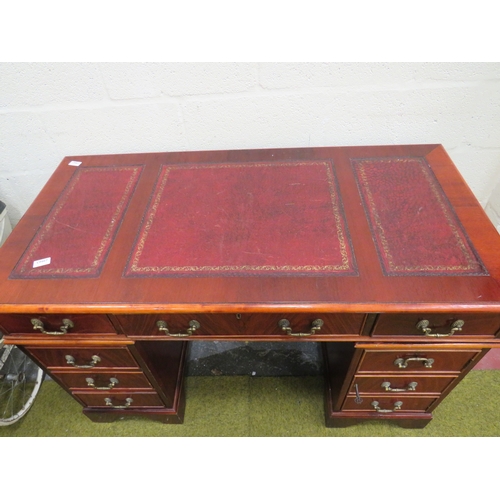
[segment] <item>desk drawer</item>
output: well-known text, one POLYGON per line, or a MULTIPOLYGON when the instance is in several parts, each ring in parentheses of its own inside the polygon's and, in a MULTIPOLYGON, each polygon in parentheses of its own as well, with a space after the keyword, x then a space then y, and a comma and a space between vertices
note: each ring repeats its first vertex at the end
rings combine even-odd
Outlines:
POLYGON ((357 402, 355 396, 348 396, 345 401, 342 409, 346 410, 373 411, 374 414, 387 415, 399 412, 411 411, 412 412, 424 412, 438 399, 434 397, 417 397, 395 396, 371 396, 363 397, 361 402, 357 402))
POLYGON ((324 314, 320 313, 278 314, 253 314, 169 314, 147 315, 116 315, 116 320, 125 334, 130 336, 191 337, 219 337, 224 336, 253 338, 258 337, 297 337, 341 335, 360 335, 364 326, 365 314, 324 314), (284 329, 279 322, 286 320, 288 329, 284 329), (315 328, 318 319, 321 324, 319 329, 315 328))
POLYGON ((242 315, 241 320, 245 331, 252 335, 281 336, 288 338, 349 335, 353 336, 357 335, 361 335, 364 324, 365 315, 361 314, 333 314, 311 313, 289 314, 291 313, 279 313, 277 314, 260 314, 242 315))
POLYGON ((401 375, 392 374, 383 376, 356 376, 349 390, 349 394, 356 394, 356 387, 360 394, 372 394, 376 393, 381 394, 410 394, 408 395, 425 393, 436 394, 440 394, 457 378, 454 376, 438 376, 432 375, 428 376, 409 374, 401 375))
POLYGON ((66 387, 72 390, 84 389, 89 391, 100 392, 104 390, 114 392, 122 391, 124 389, 153 389, 147 378, 142 372, 126 372, 115 370, 111 370, 91 374, 86 370, 69 372, 52 371, 51 376, 59 381, 66 387))
POLYGON ((482 352, 479 350, 458 350, 434 351, 426 349, 423 345, 421 350, 415 350, 365 351, 357 372, 393 372, 397 373, 418 372, 434 373, 437 372, 461 372, 475 356, 482 352))
POLYGON ((423 314, 381 314, 373 327, 372 336, 412 336, 430 338, 439 338, 467 336, 477 336, 494 337, 500 329, 500 315, 496 314, 485 315, 481 314, 462 313, 440 314, 423 314))
POLYGON ((72 347, 62 348, 28 348, 28 352, 44 366, 50 369, 57 368, 96 370, 106 369, 110 367, 119 368, 137 368, 138 364, 126 347, 118 347, 112 348, 106 347, 76 348, 72 347))
POLYGON ((5 333, 10 334, 38 334, 49 337, 70 337, 76 334, 90 334, 94 333, 103 334, 116 334, 115 329, 107 316, 103 315, 56 314, 52 315, 21 314, 0 315, 0 326, 5 333))
POLYGON ((81 401, 86 407, 100 407, 112 409, 122 409, 142 407, 164 407, 164 404, 156 392, 111 392, 101 391, 97 393, 78 392, 73 392, 73 396, 81 401))

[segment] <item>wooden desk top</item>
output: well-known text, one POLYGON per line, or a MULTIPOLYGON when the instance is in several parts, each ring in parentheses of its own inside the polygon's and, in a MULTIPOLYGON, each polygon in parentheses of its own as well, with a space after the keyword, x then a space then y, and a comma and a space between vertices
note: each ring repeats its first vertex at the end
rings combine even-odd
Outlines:
POLYGON ((468 310, 482 312, 500 312, 500 237, 441 145, 435 145, 220 151, 66 157, 0 250, 0 312, 169 312, 318 311, 363 312, 468 310))

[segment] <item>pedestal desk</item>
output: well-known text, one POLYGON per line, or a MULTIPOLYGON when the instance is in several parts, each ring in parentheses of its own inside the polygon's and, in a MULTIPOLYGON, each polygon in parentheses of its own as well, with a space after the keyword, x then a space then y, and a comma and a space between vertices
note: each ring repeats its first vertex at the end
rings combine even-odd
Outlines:
POLYGON ((432 417, 433 410, 490 348, 500 347, 500 238, 441 145, 403 146, 281 149, 86 156, 65 158, 0 250, 0 327, 6 343, 19 345, 83 406, 83 413, 95 421, 109 421, 129 415, 142 415, 168 423, 182 423, 184 414, 183 370, 188 342, 203 340, 318 342, 323 348, 325 363, 325 409, 327 426, 343 426, 369 419, 393 420, 404 426, 423 427, 432 417))

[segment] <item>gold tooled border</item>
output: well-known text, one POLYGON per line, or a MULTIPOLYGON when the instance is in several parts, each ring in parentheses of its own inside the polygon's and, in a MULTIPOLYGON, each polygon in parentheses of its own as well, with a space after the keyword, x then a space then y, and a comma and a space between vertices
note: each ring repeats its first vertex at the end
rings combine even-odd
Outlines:
POLYGON ((159 174, 159 179, 152 199, 146 210, 146 216, 136 244, 129 260, 124 276, 169 273, 200 273, 233 272, 237 273, 248 272, 260 272, 264 271, 289 273, 306 272, 314 273, 329 272, 348 272, 357 273, 354 256, 346 237, 347 231, 347 222, 344 215, 341 211, 341 200, 337 193, 336 183, 333 172, 333 166, 331 161, 319 161, 275 162, 259 162, 237 163, 173 165, 163 165, 159 174), (324 165, 326 170, 328 185, 336 227, 336 232, 339 242, 342 263, 338 265, 314 265, 298 266, 286 265, 276 266, 266 265, 262 266, 248 265, 235 266, 231 265, 215 266, 140 266, 139 262, 145 243, 150 231, 168 179, 170 171, 177 169, 235 168, 290 166, 307 165, 324 165))

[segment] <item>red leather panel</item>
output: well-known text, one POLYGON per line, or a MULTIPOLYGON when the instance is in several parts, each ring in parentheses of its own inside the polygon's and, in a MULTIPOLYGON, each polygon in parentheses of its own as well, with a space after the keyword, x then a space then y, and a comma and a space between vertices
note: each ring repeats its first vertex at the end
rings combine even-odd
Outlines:
POLYGON ((488 275, 484 267, 467 237, 453 209, 447 200, 438 182, 425 159, 421 157, 352 159, 351 164, 355 172, 364 207, 378 252, 384 273, 388 275, 488 275))
POLYGON ((97 277, 100 273, 113 240, 119 227, 139 177, 142 167, 138 166, 128 167, 90 167, 77 169, 68 184, 11 274, 10 278, 36 278, 97 277), (33 263, 50 257, 50 264, 33 268, 33 263))
POLYGON ((125 272, 124 276, 178 276, 279 274, 306 275, 330 274, 353 275, 357 273, 334 171, 330 161, 304 161, 300 162, 267 162, 178 165, 163 165, 125 272))

